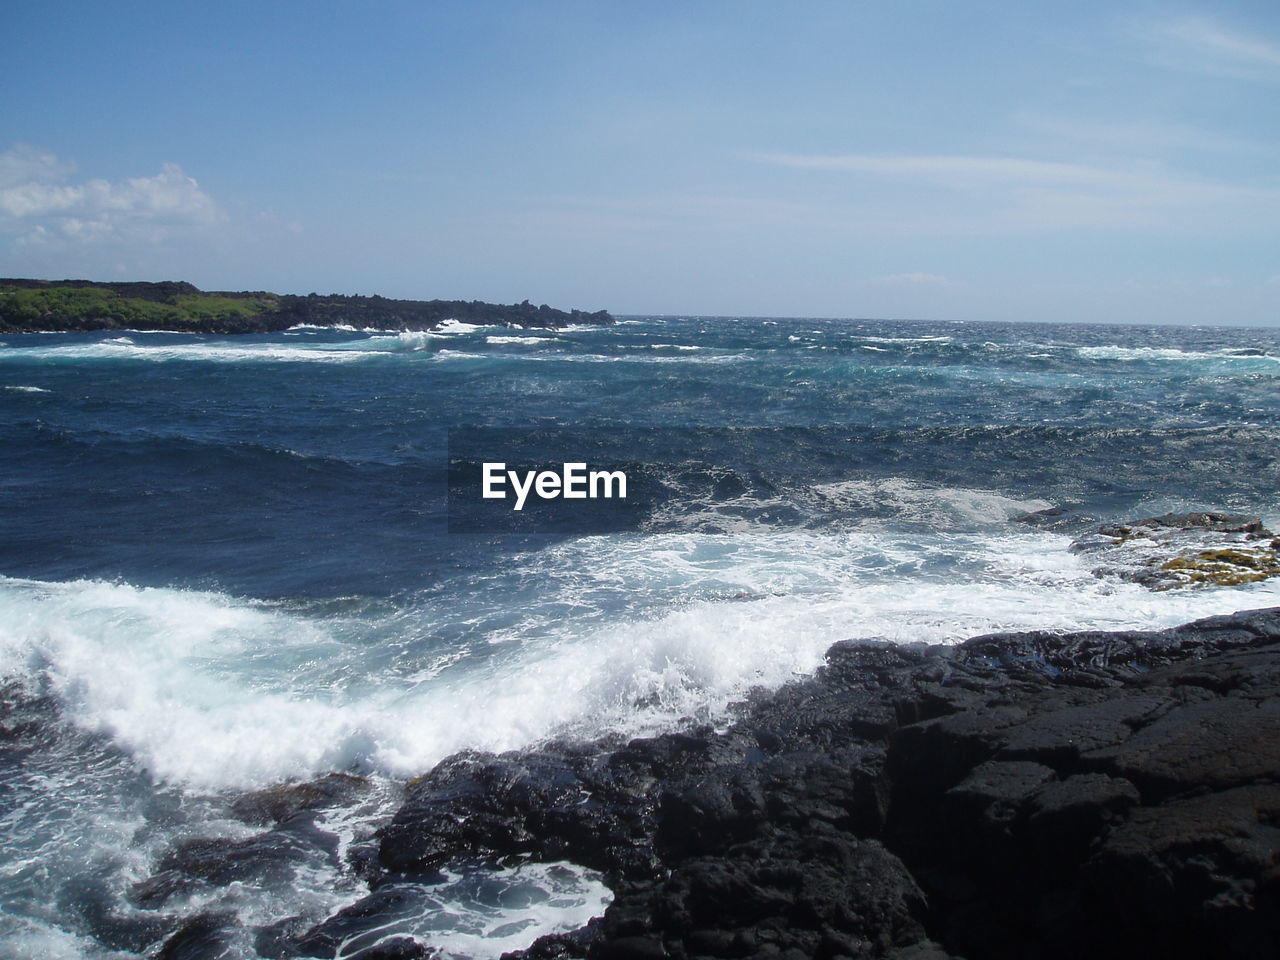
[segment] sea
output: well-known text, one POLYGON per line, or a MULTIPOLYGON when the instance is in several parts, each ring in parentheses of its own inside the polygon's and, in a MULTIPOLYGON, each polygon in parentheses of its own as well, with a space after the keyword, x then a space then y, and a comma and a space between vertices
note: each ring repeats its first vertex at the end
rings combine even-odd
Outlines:
MULTIPOLYGON (((1094 524, 1197 509, 1253 514, 1280 529, 1280 329, 809 319, 631 317, 613 325, 529 330, 450 323, 434 333, 300 327, 269 335, 216 336, 126 331, 0 335, 0 956, 44 958, 152 957, 179 925, 199 915, 233 916, 239 926, 225 956, 274 956, 270 929, 303 930, 369 893, 351 862, 393 813, 406 783, 457 750, 510 751, 559 737, 646 736, 692 723, 727 724, 745 694, 813 673, 831 644, 851 637, 945 644, 992 631, 1158 628, 1241 609, 1280 605, 1280 581, 1161 591, 1095 571, 1071 539, 1094 524), (158 902, 138 892, 196 840, 248 840, 268 829, 235 813, 245 794, 339 772, 363 779, 359 799, 320 811, 314 827, 325 839, 266 871, 188 877, 158 902), (508 504, 457 498, 449 477, 488 460, 557 467, 569 460, 623 465, 632 497, 562 503, 556 517, 504 526, 508 504), (1019 519, 1056 508, 1044 523, 1019 519)), ((457 863, 420 882, 415 906, 378 935, 411 935, 449 957, 491 958, 602 914, 612 895, 599 874, 565 863, 457 863)), ((367 937, 339 948, 349 958, 377 944, 367 937)))

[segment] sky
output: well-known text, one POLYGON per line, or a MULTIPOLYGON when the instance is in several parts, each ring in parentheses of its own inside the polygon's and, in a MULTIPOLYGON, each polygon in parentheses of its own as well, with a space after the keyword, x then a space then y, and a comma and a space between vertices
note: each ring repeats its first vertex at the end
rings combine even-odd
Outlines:
POLYGON ((636 2, 459 2, 91 3, 15 0, 6 6, 4 55, 0 59, 0 277, 188 280, 201 287, 540 303, 617 313, 1280 325, 1280 5, 1274 1, 1170 3, 912 0, 636 2))

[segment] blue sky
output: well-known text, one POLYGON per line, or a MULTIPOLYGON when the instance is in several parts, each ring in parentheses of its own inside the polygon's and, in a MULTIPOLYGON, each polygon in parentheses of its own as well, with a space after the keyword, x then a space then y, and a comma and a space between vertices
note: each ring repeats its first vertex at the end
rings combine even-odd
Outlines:
POLYGON ((622 313, 790 315, 1103 322, 1280 323, 1280 5, 1261 3, 759 2, 73 3, 20 0, 6 9, 6 52, 0 64, 0 275, 189 280, 202 287, 542 302, 622 313))

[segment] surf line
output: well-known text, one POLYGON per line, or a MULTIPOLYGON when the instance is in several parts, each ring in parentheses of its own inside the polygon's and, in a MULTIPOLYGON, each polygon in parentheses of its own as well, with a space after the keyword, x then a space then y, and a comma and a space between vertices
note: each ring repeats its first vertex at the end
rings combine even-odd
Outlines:
POLYGON ((586 462, 564 462, 559 470, 527 470, 522 476, 517 470, 506 470, 506 462, 483 462, 482 467, 482 497, 486 499, 506 499, 508 494, 505 488, 508 482, 515 494, 514 511, 522 510, 531 491, 541 499, 625 499, 627 495, 627 476, 622 470, 588 470, 586 462))

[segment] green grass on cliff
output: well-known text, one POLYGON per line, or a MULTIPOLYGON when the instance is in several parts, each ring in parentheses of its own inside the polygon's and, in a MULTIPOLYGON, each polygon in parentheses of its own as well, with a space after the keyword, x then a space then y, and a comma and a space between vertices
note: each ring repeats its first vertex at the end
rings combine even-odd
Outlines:
POLYGON ((272 296, 245 298, 235 298, 212 295, 200 294, 198 295, 179 295, 173 298, 176 306, 180 312, 195 319, 227 319, 234 316, 255 316, 268 310, 275 309, 279 304, 279 298, 272 296))
POLYGON ((121 296, 113 290, 97 287, 54 287, 43 288, 0 287, 0 314, 13 320, 36 321, 45 318, 56 321, 108 318, 125 327, 137 325, 183 327, 240 317, 254 316, 276 307, 279 301, 273 296, 237 298, 200 294, 181 294, 161 302, 121 296))

